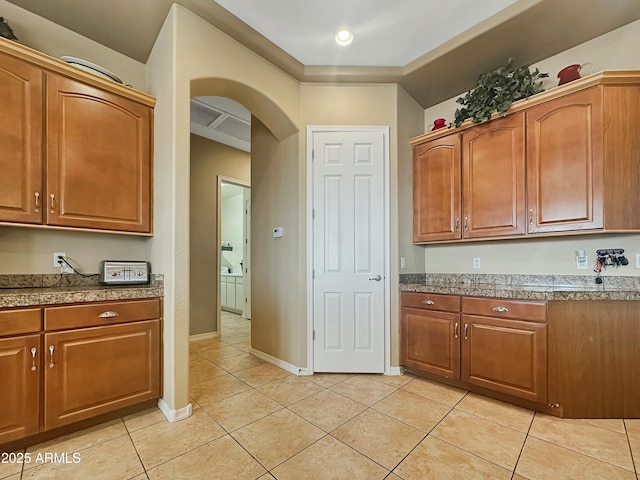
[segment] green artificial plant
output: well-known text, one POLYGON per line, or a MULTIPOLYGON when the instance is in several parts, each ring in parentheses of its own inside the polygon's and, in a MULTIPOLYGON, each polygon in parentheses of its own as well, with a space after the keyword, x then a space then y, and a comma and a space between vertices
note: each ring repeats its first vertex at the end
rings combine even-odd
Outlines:
POLYGON ((475 123, 480 123, 490 119, 493 112, 503 115, 509 110, 513 102, 536 94, 544 91, 541 79, 548 77, 548 73, 541 73, 537 68, 532 72, 528 66, 513 67, 513 58, 510 58, 507 65, 479 76, 476 87, 455 101, 463 106, 455 111, 454 126, 459 127, 466 119, 470 119, 475 123))
POLYGON ((4 19, 3 17, 0 17, 0 36, 4 37, 11 40, 17 40, 17 38, 8 24, 4 19))

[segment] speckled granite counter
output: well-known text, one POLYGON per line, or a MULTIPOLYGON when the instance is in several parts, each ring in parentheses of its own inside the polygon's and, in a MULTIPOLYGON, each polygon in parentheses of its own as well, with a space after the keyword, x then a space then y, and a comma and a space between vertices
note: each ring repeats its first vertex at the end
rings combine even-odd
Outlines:
POLYGON ((400 279, 400 291, 420 292, 469 296, 535 300, 640 300, 640 277, 624 276, 604 276, 602 285, 595 284, 595 276, 549 275, 508 275, 454 274, 401 274, 400 279))
POLYGON ((71 274, 57 275, 45 274, 41 275, 0 275, 0 308, 21 307, 40 305, 45 305, 137 299, 163 297, 164 293, 163 284, 163 275, 153 274, 150 285, 122 286, 105 286, 97 284, 97 276, 83 277, 71 274))

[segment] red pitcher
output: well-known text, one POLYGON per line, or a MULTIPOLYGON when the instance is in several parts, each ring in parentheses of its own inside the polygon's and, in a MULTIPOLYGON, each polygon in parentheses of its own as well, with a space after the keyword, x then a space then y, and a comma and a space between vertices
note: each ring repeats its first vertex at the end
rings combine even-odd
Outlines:
POLYGON ((580 72, 585 66, 590 65, 593 69, 593 65, 590 63, 585 63, 581 65, 579 64, 573 64, 566 67, 561 70, 558 74, 559 81, 558 85, 562 85, 573 81, 581 78, 580 72))
POLYGON ((442 128, 446 126, 446 119, 444 118, 439 118, 434 121, 433 126, 431 130, 432 131, 442 128))

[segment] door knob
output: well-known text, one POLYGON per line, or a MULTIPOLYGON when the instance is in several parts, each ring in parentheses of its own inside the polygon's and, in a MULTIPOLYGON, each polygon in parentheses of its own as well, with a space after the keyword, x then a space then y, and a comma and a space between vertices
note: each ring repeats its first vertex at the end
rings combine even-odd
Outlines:
POLYGON ((378 275, 369 278, 370 281, 378 281, 378 282, 382 280, 382 276, 378 274, 378 275))

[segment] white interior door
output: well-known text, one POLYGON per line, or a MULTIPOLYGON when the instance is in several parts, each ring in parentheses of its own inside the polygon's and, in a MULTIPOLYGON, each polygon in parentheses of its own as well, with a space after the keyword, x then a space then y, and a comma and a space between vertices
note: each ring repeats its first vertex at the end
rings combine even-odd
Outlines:
POLYGON ((385 358, 385 227, 384 223, 385 201, 384 181, 385 143, 384 133, 379 129, 371 130, 313 132, 313 237, 312 241, 313 259, 313 371, 318 372, 384 372, 385 358))

